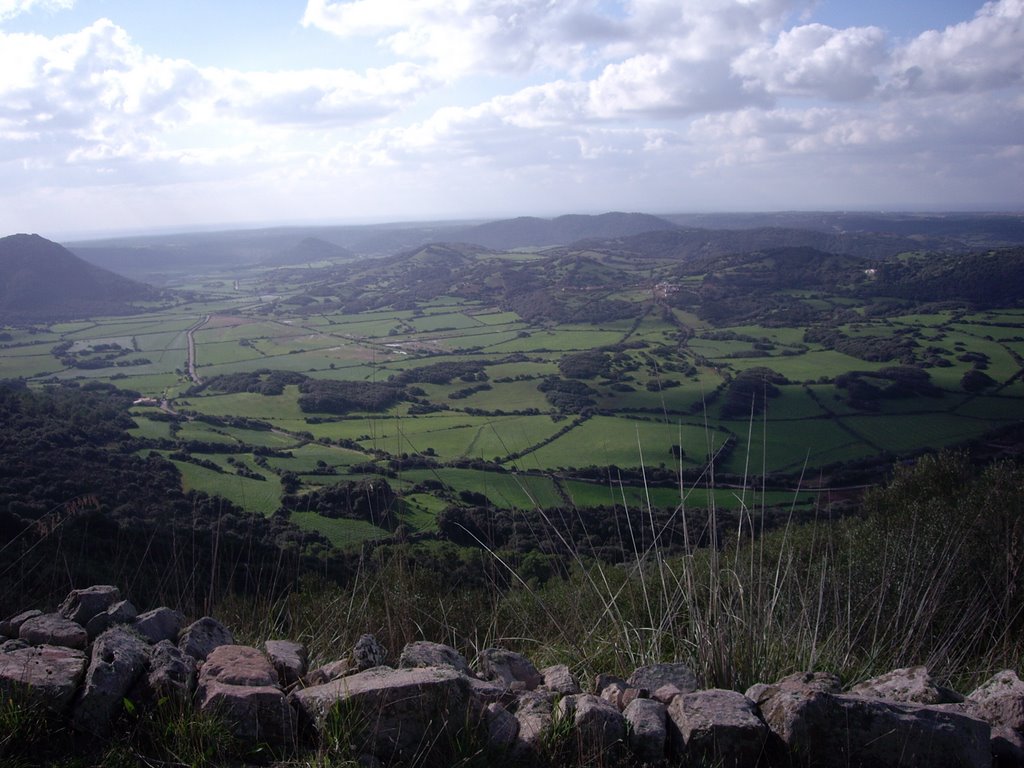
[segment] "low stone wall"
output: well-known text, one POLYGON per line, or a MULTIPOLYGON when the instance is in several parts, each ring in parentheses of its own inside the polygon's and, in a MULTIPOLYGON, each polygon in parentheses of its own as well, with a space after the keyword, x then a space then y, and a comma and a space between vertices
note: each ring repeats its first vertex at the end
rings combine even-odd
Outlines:
POLYGON ((395 659, 370 635, 363 635, 347 657, 310 671, 304 646, 285 640, 269 640, 260 648, 236 645, 230 631, 210 616, 187 625, 179 612, 163 607, 141 614, 110 585, 73 591, 53 614, 29 611, 0 622, 0 694, 25 696, 56 712, 80 733, 107 738, 128 699, 136 709, 169 698, 223 718, 240 740, 269 746, 283 754, 341 737, 364 764, 439 764, 468 747, 490 754, 495 765, 573 763, 720 766, 817 766, 1024 767, 1024 684, 1013 670, 1001 672, 966 697, 937 685, 924 667, 897 670, 844 691, 835 675, 802 672, 746 691, 705 690, 685 664, 665 663, 638 668, 626 679, 602 674, 585 690, 565 665, 538 669, 523 655, 497 648, 483 650, 471 664, 453 648, 431 642, 411 642, 395 659))

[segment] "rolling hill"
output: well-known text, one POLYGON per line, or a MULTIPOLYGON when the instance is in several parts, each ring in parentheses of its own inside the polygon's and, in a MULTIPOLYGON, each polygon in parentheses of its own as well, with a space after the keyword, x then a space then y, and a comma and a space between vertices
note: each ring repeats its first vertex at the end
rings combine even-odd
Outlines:
POLYGON ((158 299, 161 294, 153 288, 92 265, 79 258, 60 245, 35 234, 16 234, 0 239, 0 320, 8 322, 67 319, 97 315, 121 314, 132 310, 131 302, 158 299))

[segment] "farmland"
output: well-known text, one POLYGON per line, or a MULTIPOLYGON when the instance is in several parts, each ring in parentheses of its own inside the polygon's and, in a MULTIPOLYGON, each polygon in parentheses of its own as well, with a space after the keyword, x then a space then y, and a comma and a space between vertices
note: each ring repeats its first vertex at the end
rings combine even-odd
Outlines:
POLYGON ((529 253, 431 245, 399 257, 273 269, 243 265, 168 278, 174 300, 135 315, 9 326, 0 349, 0 376, 34 384, 103 382, 153 400, 134 406, 132 438, 140 455, 152 450, 176 463, 185 488, 215 493, 250 511, 271 515, 292 497, 291 520, 344 546, 393 534, 392 529, 353 510, 329 518, 301 506, 302 495, 341 484, 385 484, 394 494, 397 520, 413 532, 429 532, 446 506, 482 505, 509 510, 626 506, 630 508, 814 506, 820 499, 800 486, 841 486, 847 469, 981 439, 1024 420, 1024 311, 1015 306, 982 306, 976 301, 885 296, 860 260, 821 254, 821 268, 805 253, 784 252, 688 263, 668 256, 635 261, 610 248, 556 248, 529 253), (186 331, 195 325, 196 382, 189 375, 186 331))

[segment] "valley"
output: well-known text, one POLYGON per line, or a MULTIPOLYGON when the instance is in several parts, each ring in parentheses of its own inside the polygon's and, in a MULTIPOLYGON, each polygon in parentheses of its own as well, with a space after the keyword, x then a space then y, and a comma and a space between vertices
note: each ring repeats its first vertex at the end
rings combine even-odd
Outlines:
MULTIPOLYGON (((594 237, 565 245, 518 245, 508 226, 483 228, 488 244, 429 241, 388 256, 356 255, 342 242, 288 249, 291 260, 216 258, 163 274, 159 296, 145 296, 132 313, 77 320, 9 322, 0 350, 0 377, 31 384, 108 384, 147 398, 131 408, 133 452, 170 459, 181 474, 182 487, 216 494, 251 512, 281 515, 343 548, 398 535, 436 535, 441 523, 484 510, 697 509, 713 507, 740 515, 774 509, 782 516, 828 508, 880 479, 892 462, 957 444, 982 443, 992 452, 1015 448, 1024 409, 1023 251, 1004 242, 981 248, 932 239, 938 251, 907 251, 907 234, 862 234, 833 239, 866 256, 821 251, 822 234, 799 230, 642 230, 652 223, 632 218, 621 234, 608 232, 605 219, 594 237), (317 491, 346 488, 345 500, 317 491)), ((534 238, 557 236, 550 225, 534 238)))

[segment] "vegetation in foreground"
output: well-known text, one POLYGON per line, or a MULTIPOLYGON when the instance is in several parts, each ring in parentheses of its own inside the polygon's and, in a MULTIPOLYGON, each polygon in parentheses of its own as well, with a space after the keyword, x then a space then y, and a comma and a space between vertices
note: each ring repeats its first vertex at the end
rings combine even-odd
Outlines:
MULTIPOLYGON (((233 573, 215 587, 216 600, 201 607, 228 622, 241 643, 286 636, 308 643, 315 663, 344 656, 361 633, 372 631, 393 653, 414 639, 449 642, 471 658, 481 649, 498 644, 525 652, 539 663, 567 663, 583 681, 599 671, 625 673, 645 662, 670 659, 689 662, 706 685, 743 690, 751 684, 806 669, 836 671, 848 685, 896 667, 924 664, 954 688, 969 689, 997 670, 1024 664, 1020 580, 1024 547, 1024 468, 1004 462, 978 470, 961 454, 941 454, 898 468, 890 484, 867 495, 858 515, 834 521, 823 508, 818 522, 795 524, 760 535, 758 511, 751 509, 737 529, 723 532, 708 546, 682 556, 663 556, 656 543, 620 565, 600 564, 581 546, 563 575, 532 569, 528 561, 513 567, 499 552, 487 553, 473 579, 465 580, 466 560, 439 567, 445 554, 409 544, 377 549, 365 556, 351 576, 337 581, 282 575, 278 593, 232 590, 233 573)), ((277 761, 284 765, 345 765, 344 757, 326 748, 301 755, 240 754, 211 722, 135 722, 128 712, 126 735, 81 759, 51 754, 44 764, 89 765, 158 764, 215 765, 277 761)), ((29 720, 0 745, 0 754, 23 765, 41 765, 32 755, 35 721, 29 720)), ((2 716, 18 722, 32 713, 5 702, 2 716)), ((641 527, 651 519, 641 511, 631 524, 641 527)), ((84 541, 67 542, 69 549, 85 549, 84 541)), ((557 537, 558 521, 544 520, 557 537)), ((468 753, 464 765, 481 756, 468 753)), ((715 510, 706 511, 711 526, 715 510)))

